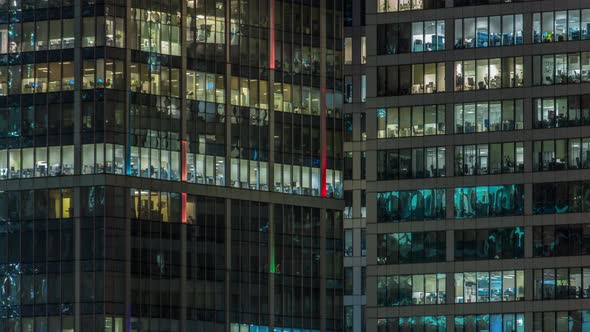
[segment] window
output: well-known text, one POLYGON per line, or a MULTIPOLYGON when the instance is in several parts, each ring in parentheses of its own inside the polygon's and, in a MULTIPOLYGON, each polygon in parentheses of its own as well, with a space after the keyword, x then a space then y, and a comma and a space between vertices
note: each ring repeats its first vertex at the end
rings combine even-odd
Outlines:
POLYGON ((567 127, 586 125, 590 124, 590 95, 574 96, 565 97, 537 98, 533 100, 534 128, 544 128, 567 127))
POLYGON ((415 275, 403 275, 381 276, 377 277, 377 306, 398 306, 421 305, 446 304, 446 274, 417 274, 415 275))
MULTIPOLYGON (((84 144, 82 147, 82 174, 106 173, 115 174, 125 174, 125 162, 123 157, 124 153, 124 145, 114 144, 107 144, 99 143, 97 144, 84 144)), ((167 161, 163 168, 169 170, 172 168, 178 171, 179 163, 179 159, 176 159, 177 163, 173 166, 169 163, 169 158, 163 157, 167 161)), ((162 178, 170 181, 170 177, 162 178)))
POLYGON ((27 148, 22 148, 0 149, 0 180, 11 179, 39 177, 73 175, 74 169, 74 147, 70 145, 62 146, 43 146, 27 148))
MULTIPOLYGON (((225 90, 224 75, 217 75, 204 72, 198 72, 190 70, 186 71, 185 79, 187 90, 186 99, 216 102, 221 104, 225 103, 225 90)), ((139 92, 139 89, 144 90, 144 89, 141 85, 134 85, 132 81, 132 91, 139 92)), ((250 95, 249 87, 244 87, 244 95, 250 95)))
POLYGON ((546 269, 538 269, 534 270, 534 300, 570 299, 590 298, 590 267, 576 267, 574 268, 562 268, 556 269, 552 268, 546 269))
POLYGON ((345 152, 344 155, 344 172, 343 174, 344 180, 351 180, 353 177, 353 152, 345 152))
POLYGON ((461 187, 454 189, 454 205, 455 219, 479 218, 522 215, 524 206, 524 185, 504 185, 502 186, 461 187))
MULTIPOLYGON (((568 168, 568 140, 562 139, 564 140, 556 140, 534 141, 533 144, 533 170, 536 171, 564 170, 568 168)), ((576 158, 574 164, 575 166, 582 165, 582 158, 581 139, 571 139, 573 146, 572 152, 576 158)))
POLYGON ((360 63, 362 64, 366 64, 367 59, 366 50, 366 36, 362 36, 361 39, 361 56, 360 63))
MULTIPOLYGON (((72 61, 64 61, 58 62, 5 66, 0 66, 0 95, 27 94, 61 91, 68 91, 73 90, 74 84, 74 66, 72 61)), ((111 88, 124 89, 122 80, 123 76, 122 61, 116 61, 116 66, 114 65, 115 61, 111 60, 107 60, 106 73, 105 70, 105 62, 101 60, 96 62, 100 69, 98 79, 102 80, 97 83, 97 87, 102 88, 111 88), (105 86, 105 74, 109 80, 109 84, 105 86), (115 66, 118 71, 116 75, 113 75, 115 71, 115 66)), ((94 78, 94 65, 91 70, 93 80, 94 78)))
POLYGON ((445 8, 445 0, 434 0, 430 1, 416 0, 376 0, 377 4, 377 12, 380 13, 414 10, 445 8))
POLYGON ((454 0, 454 5, 455 7, 468 6, 485 5, 490 4, 511 3, 525 2, 536 1, 534 0, 454 0))
POLYGON ((131 49, 164 54, 180 56, 181 51, 180 42, 180 25, 181 21, 180 14, 173 14, 145 9, 135 8, 131 8, 130 43, 131 49))
POLYGON ((446 258, 446 232, 442 231, 431 231, 429 232, 395 233, 381 234, 377 235, 377 264, 381 265, 390 264, 405 264, 435 262, 444 262, 446 258))
POLYGON ((509 58, 502 58, 458 61, 455 62, 455 83, 454 87, 455 91, 467 91, 493 89, 518 87, 522 87, 524 82, 523 65, 523 57, 511 57, 509 58))
POLYGON ((131 192, 132 216, 135 220, 148 220, 162 222, 181 222, 180 213, 181 199, 179 194, 175 193, 152 191, 131 189, 130 192, 131 192), (151 205, 153 207, 151 211, 148 211, 151 205))
POLYGON ((455 104, 455 133, 470 133, 492 131, 503 131, 520 130, 524 129, 523 108, 523 100, 516 100, 494 101, 473 103, 455 104))
POLYGON ((366 102, 366 75, 363 74, 361 77, 361 102, 366 102))
POLYGON ((350 37, 346 37, 344 40, 344 55, 345 53, 344 64, 347 65, 352 64, 353 54, 352 38, 350 37))
POLYGON ((391 138, 417 136, 445 135, 445 105, 427 105, 413 107, 377 109, 377 138, 391 138))
POLYGON ((345 85, 345 100, 344 98, 345 103, 352 103, 353 101, 353 76, 347 75, 346 74, 344 83, 345 85))
POLYGON ((354 278, 353 267, 345 267, 344 270, 344 295, 353 295, 354 283, 354 278))
POLYGON ((415 221, 445 219, 446 215, 446 189, 422 189, 420 190, 394 191, 377 193, 377 223, 415 221))
POLYGON ((577 310, 579 311, 539 312, 535 312, 533 317, 534 331, 574 331, 577 329, 580 331, 585 331, 590 329, 590 310, 577 310))
POLYGON ((125 89, 124 68, 124 61, 105 59, 98 59, 95 61, 91 61, 85 60, 83 64, 84 66, 84 72, 83 76, 82 89, 107 88, 113 88, 123 90, 125 89))
POLYGON ((403 23, 381 24, 377 25, 377 55, 396 54, 415 52, 427 52, 431 51, 444 50, 445 46, 445 40, 444 36, 445 28, 445 21, 426 21, 424 22, 403 23))
POLYGON ((557 214, 575 212, 583 212, 590 211, 590 183, 583 181, 574 181, 572 182, 538 183, 533 185, 533 210, 534 214, 557 214))
POLYGON ((349 257, 353 256, 354 252, 353 251, 353 238, 354 230, 352 229, 346 229, 344 235, 344 255, 345 257, 349 257))
MULTIPOLYGON (((169 95, 175 97, 180 97, 179 74, 179 68, 171 68, 164 66, 158 66, 141 63, 132 63, 130 67, 130 82, 129 82, 131 91, 157 95, 169 95)), ((190 86, 187 90, 190 91, 190 86)))
POLYGON ((349 142, 353 141, 353 133, 354 125, 353 127, 354 121, 353 123, 354 114, 352 113, 345 113, 343 117, 344 126, 343 130, 344 136, 344 140, 345 142, 349 142))
POLYGON ((344 26, 352 26, 353 24, 353 0, 348 0, 344 1, 344 26))
MULTIPOLYGON (((361 229, 361 256, 366 256, 366 231, 365 229, 361 229)), ((363 280, 364 282, 364 277, 363 280)), ((364 270, 363 272, 365 272, 364 270)), ((364 288, 364 285, 363 286, 364 288)))
POLYGON ((344 193, 345 208, 344 209, 344 219, 349 219, 353 218, 353 191, 347 190, 345 190, 344 193))
POLYGON ((497 16, 470 18, 455 19, 455 33, 454 48, 458 49, 463 48, 478 48, 513 45, 519 45, 523 44, 523 15, 506 15, 502 16, 497 16))
POLYGON ((574 9, 574 10, 550 12, 533 13, 533 22, 532 27, 533 43, 546 43, 586 39, 590 39, 587 23, 590 19, 590 10, 586 9, 574 9))
MULTIPOLYGON (((348 305, 344 307, 344 331, 347 332, 353 332, 354 324, 354 306, 348 305)), ((247 331, 248 327, 246 324, 246 329, 247 331)))
POLYGON ((524 313, 508 313, 506 314, 488 314, 478 315, 456 316, 454 317, 455 329, 456 332, 469 331, 485 331, 508 332, 525 332, 525 317, 524 313))
POLYGON ((525 284, 524 281, 524 270, 508 270, 506 271, 480 272, 467 272, 455 273, 455 303, 501 302, 514 301, 524 301, 525 284))
POLYGON ((361 112, 360 115, 360 125, 361 137, 361 141, 366 141, 367 137, 366 124, 366 114, 365 112, 361 112))
POLYGON ((455 175, 465 176, 472 175, 480 175, 510 173, 518 173, 524 171, 524 142, 508 142, 506 143, 483 144, 475 145, 463 145, 455 146, 455 175))
POLYGON ((590 52, 575 52, 577 53, 546 55, 537 55, 533 56, 533 85, 537 86, 542 85, 573 84, 577 84, 583 82, 590 82, 590 52))
POLYGON ((560 224, 552 226, 537 226, 533 227, 533 257, 552 257, 590 255, 590 224, 560 224))
MULTIPOLYGON (((366 274, 366 270, 367 270, 366 266, 362 266, 364 267, 361 267, 361 295, 366 295, 366 278, 367 278, 366 274)), ((364 310, 364 307, 363 308, 364 310)), ((364 320, 363 321, 364 323, 364 320)))
POLYGON ((394 150, 381 150, 377 151, 377 176, 378 180, 391 180, 417 178, 445 177, 445 157, 446 147, 430 147, 425 148, 394 150))
POLYGON ((520 227, 512 228, 478 229, 455 230, 455 241, 454 245, 455 251, 455 261, 461 261, 486 260, 499 259, 515 259, 524 257, 524 228, 520 227))
POLYGON ((411 331, 446 331, 446 316, 415 316, 413 317, 381 318, 377 319, 377 331, 382 332, 411 331))
POLYGON ((387 96, 430 93, 445 92, 445 62, 433 63, 393 66, 377 67, 377 96, 387 96))
POLYGON ((54 50, 74 48, 74 19, 65 18, 61 20, 41 20, 34 22, 11 22, 10 25, 0 25, 0 54, 39 51, 50 49, 54 50))

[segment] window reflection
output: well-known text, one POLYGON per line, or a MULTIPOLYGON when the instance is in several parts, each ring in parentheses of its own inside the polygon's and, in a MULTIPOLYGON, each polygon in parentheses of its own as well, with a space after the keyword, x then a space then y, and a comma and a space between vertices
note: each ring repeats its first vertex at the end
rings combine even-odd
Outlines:
POLYGON ((577 212, 583 212, 590 211, 590 184, 585 181, 573 181, 571 182, 541 183, 533 184, 533 210, 534 214, 555 214, 577 212))
POLYGON ((454 320, 455 326, 455 332, 482 331, 513 332, 525 332, 525 317, 524 313, 508 313, 506 314, 489 314, 477 315, 455 316, 454 320))
POLYGON ((520 227, 512 228, 478 229, 458 230, 454 232, 455 241, 454 245, 455 251, 455 261, 461 261, 486 260, 499 259, 515 259, 524 257, 524 228, 520 227))
POLYGON ((590 224, 560 224, 562 225, 540 226, 533 227, 533 253, 534 257, 548 257, 575 256, 586 255, 590 254, 590 224))
POLYGON ((225 185, 225 105, 200 101, 189 101, 189 108, 187 130, 188 137, 187 148, 187 181, 196 183, 214 185, 225 185))
POLYGON ((462 187, 454 189, 454 203, 455 219, 478 218, 488 217, 507 216, 522 215, 524 206, 524 185, 504 185, 502 186, 462 187))
POLYGON ((417 331, 439 331, 441 332, 446 331, 446 316, 415 316, 411 317, 385 318, 377 318, 377 332, 417 331))
POLYGON ((381 24, 377 25, 377 55, 406 53, 413 52, 427 52, 431 51, 444 50, 445 46, 445 21, 426 21, 424 22, 381 24))
POLYGON ((378 222, 388 222, 411 221, 429 220, 444 219, 446 211, 446 201, 445 197, 446 193, 445 189, 425 189, 421 190, 416 190, 400 191, 377 193, 377 216, 378 222))
POLYGON ((567 330, 576 331, 585 331, 590 328, 590 310, 580 310, 576 311, 561 311, 557 312, 553 311, 549 312, 538 312, 534 313, 533 322, 535 327, 535 331, 569 331, 567 330))
POLYGON ((446 232, 442 231, 432 232, 395 233, 381 234, 377 235, 377 264, 381 265, 390 264, 406 264, 415 263, 438 262, 446 261, 446 232))
POLYGON ((427 94, 445 92, 445 62, 433 63, 394 66, 383 66, 377 68, 377 96, 388 96, 418 94, 427 94))
POLYGON ((0 24, 0 54, 50 50, 68 49, 74 47, 74 19, 69 18, 65 18, 61 20, 41 20, 34 22, 14 22, 10 24, 0 24))
POLYGON ((151 10, 136 8, 131 8, 130 45, 132 49, 171 55, 180 55, 180 13, 169 13, 151 10))

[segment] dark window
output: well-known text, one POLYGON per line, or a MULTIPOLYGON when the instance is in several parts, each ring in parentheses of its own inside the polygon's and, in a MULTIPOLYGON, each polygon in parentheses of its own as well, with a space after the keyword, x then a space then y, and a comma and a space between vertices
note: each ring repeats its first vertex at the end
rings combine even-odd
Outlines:
POLYGON ((520 227, 514 228, 485 229, 469 230, 461 230, 455 231, 455 260, 460 261, 497 259, 511 259, 524 257, 524 229, 520 227))
POLYGON ((445 261, 446 232, 442 231, 430 232, 398 233, 379 234, 377 238, 377 260, 378 264, 397 264, 401 263, 405 264, 414 263, 439 262, 445 261))

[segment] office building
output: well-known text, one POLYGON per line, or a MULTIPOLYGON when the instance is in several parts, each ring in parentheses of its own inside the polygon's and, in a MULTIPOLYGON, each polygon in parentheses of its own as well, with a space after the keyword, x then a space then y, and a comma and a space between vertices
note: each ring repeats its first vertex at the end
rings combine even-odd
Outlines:
MULTIPOLYGON (((403 331, 528 331, 590 331, 590 144, 590 2, 575 0, 512 1, 508 0, 372 0, 366 2, 366 143, 366 187, 351 182, 354 206, 356 188, 366 189, 366 241, 367 245, 366 330, 382 332, 403 331)), ((354 151, 356 142, 345 144, 354 151)))
POLYGON ((302 331, 343 331, 342 203, 342 2, 329 0, 204 1, 200 0, 0 0, 0 331, 120 332, 125 331, 225 331, 237 332, 302 331))

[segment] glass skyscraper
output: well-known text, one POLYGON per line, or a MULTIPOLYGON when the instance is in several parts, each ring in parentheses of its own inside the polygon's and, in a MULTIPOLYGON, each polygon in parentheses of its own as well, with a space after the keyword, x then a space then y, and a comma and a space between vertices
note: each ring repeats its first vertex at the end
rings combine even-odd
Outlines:
POLYGON ((0 332, 84 331, 229 331, 233 332, 338 331, 343 330, 342 204, 342 2, 329 0, 217 0, 0 0, 0 332))

